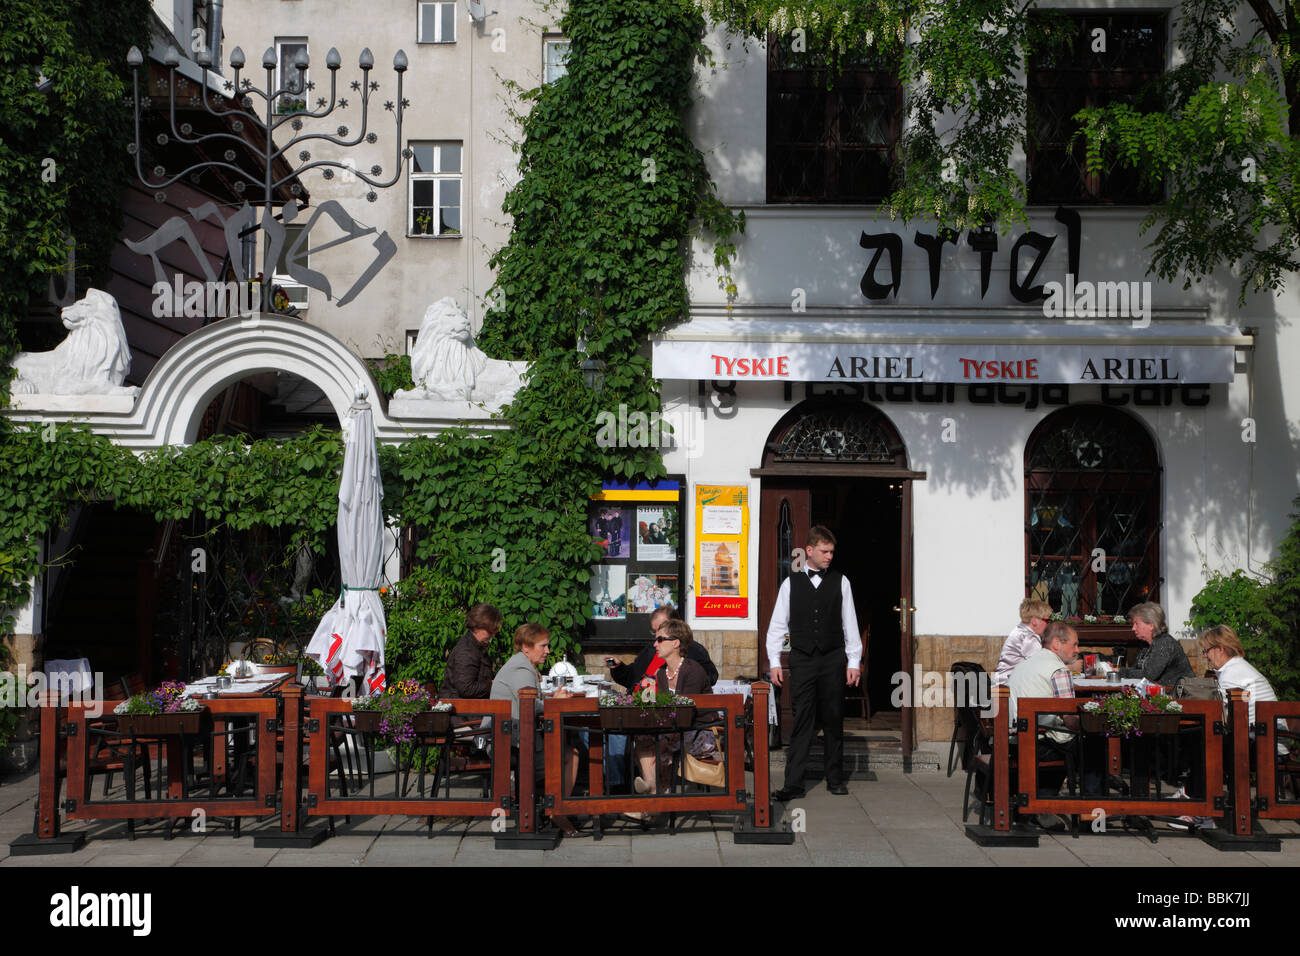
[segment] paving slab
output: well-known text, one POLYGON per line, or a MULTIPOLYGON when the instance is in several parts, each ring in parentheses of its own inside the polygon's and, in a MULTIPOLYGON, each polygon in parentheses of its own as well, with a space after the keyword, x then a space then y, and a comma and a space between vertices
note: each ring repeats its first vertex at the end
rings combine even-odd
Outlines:
POLYGON ((280 850, 268 863, 268 867, 301 867, 314 868, 337 867, 361 867, 365 858, 345 853, 333 853, 316 850, 280 850))
MULTIPOLYGON (((966 837, 960 817, 964 775, 922 774, 880 769, 876 781, 850 781, 848 796, 831 796, 820 782, 784 811, 801 811, 794 845, 734 845, 731 829, 733 813, 683 814, 676 834, 615 825, 597 842, 588 831, 550 851, 496 851, 490 820, 437 820, 434 839, 428 839, 424 819, 383 816, 336 818, 336 834, 313 849, 254 849, 253 836, 278 830, 276 818, 245 823, 239 840, 223 829, 211 828, 206 835, 181 832, 171 841, 161 838, 161 824, 140 825, 136 841, 127 841, 123 822, 73 821, 64 831, 86 833, 88 845, 76 854, 27 857, 10 856, 7 842, 30 830, 37 777, 7 778, 0 790, 0 867, 265 865, 278 867, 393 866, 807 866, 1105 866, 1300 867, 1300 838, 1282 839, 1282 853, 1222 853, 1194 839, 1165 835, 1154 845, 1138 834, 1041 834, 1038 849, 980 848, 966 837)), ((1267 820, 1269 832, 1300 835, 1300 824, 1267 820)), ((324 826, 324 818, 310 818, 310 826, 324 826)))

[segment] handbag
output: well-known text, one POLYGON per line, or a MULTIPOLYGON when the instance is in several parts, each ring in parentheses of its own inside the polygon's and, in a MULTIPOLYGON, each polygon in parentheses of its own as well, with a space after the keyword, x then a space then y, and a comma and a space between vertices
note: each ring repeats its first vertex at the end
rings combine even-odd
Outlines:
POLYGON ((1208 678, 1184 677, 1177 682, 1175 694, 1177 698, 1195 700, 1219 700, 1223 698, 1216 678, 1208 678))
POLYGON ((686 780, 695 783, 720 788, 725 787, 725 765, 723 761, 704 760, 687 753, 685 759, 683 773, 686 780))
POLYGON ((716 743, 717 731, 714 729, 709 731, 702 731, 701 734, 709 733, 714 737, 715 743, 712 754, 720 759, 707 759, 696 756, 689 752, 685 755, 683 763, 683 776, 687 781, 712 787, 726 788, 725 764, 721 759, 721 753, 717 750, 716 743))

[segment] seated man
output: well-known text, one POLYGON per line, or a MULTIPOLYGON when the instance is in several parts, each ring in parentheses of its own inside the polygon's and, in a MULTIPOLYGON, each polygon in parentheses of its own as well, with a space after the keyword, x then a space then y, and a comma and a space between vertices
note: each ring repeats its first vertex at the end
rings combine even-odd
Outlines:
POLYGON ((1014 667, 1043 648, 1041 637, 1051 618, 1052 608, 1047 602, 1032 598, 1021 601, 1019 609, 1020 623, 1011 631, 1003 644, 993 681, 994 687, 1006 684, 1014 667))
MULTIPOLYGON (((1078 633, 1065 622, 1050 622, 1043 631, 1039 650, 1017 665, 1011 673, 1008 685, 1010 693, 1009 716, 1013 729, 1017 718, 1017 702, 1019 698, 1075 698, 1069 667, 1078 656, 1078 633)), ((1051 716, 1042 718, 1048 729, 1044 738, 1038 737, 1037 756, 1039 761, 1061 759, 1061 747, 1070 745, 1075 738, 1071 732, 1078 729, 1078 717, 1051 716)), ((1040 793, 1044 789, 1053 794, 1057 793, 1066 776, 1065 768, 1050 767, 1039 770, 1040 793)))
MULTIPOLYGON (((610 665, 610 679, 631 691, 647 676, 653 678, 663 660, 656 655, 656 646, 653 639, 666 620, 681 620, 680 613, 671 605, 663 605, 654 610, 650 617, 652 641, 630 664, 610 665)), ((703 666, 711 686, 718 681, 718 671, 706 649, 696 641, 688 646, 685 657, 703 666)))
POLYGON ((462 699, 487 699, 491 691, 494 675, 487 649, 490 642, 500 629, 502 618, 500 611, 492 605, 479 603, 470 608, 466 616, 466 632, 452 649, 439 693, 439 697, 462 699))

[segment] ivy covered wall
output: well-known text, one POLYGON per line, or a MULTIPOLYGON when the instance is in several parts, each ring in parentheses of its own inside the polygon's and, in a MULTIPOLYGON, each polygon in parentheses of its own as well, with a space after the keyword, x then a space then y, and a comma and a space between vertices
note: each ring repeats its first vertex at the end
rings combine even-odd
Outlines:
MULTIPOLYGON (((418 560, 427 567, 388 594, 391 670, 397 677, 438 678, 448 648, 462 633, 464 607, 477 600, 496 604, 506 615, 498 655, 515 625, 531 619, 551 626, 553 655, 573 651, 587 617, 589 565, 601 556, 586 528, 586 503, 605 478, 655 478, 664 472, 655 449, 599 447, 597 416, 602 409, 658 410, 659 399, 646 352, 646 336, 685 318, 685 252, 693 229, 713 235, 724 276, 741 221, 716 200, 703 160, 684 128, 694 64, 705 57, 703 16, 689 0, 571 0, 560 26, 571 42, 566 78, 521 95, 519 181, 504 203, 515 224, 511 238, 493 259, 499 281, 479 344, 494 356, 532 361, 532 378, 501 415, 513 427, 483 437, 461 429, 381 449, 387 515, 418 530, 418 560), (583 378, 584 360, 604 370, 598 389, 583 378)), ((297 528, 299 541, 319 548, 334 521, 342 444, 337 432, 317 431, 284 443, 221 438, 137 457, 83 431, 62 427, 12 433, 0 451, 0 604, 10 610, 24 601, 42 537, 76 501, 107 498, 151 511, 161 519, 201 512, 212 520, 297 528)))

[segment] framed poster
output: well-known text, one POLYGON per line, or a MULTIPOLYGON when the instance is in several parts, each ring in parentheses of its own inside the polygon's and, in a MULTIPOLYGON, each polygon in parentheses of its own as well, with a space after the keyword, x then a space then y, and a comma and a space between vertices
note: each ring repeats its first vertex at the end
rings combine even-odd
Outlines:
POLYGON ((626 577, 626 567, 619 565, 594 565, 591 570, 590 597, 592 604, 592 616, 604 620, 621 620, 625 618, 628 601, 626 577))
POLYGON ((723 486, 697 485, 695 491, 696 554, 695 559, 695 613, 697 617, 746 617, 748 613, 748 581, 747 568, 749 512, 747 486, 723 486))
POLYGON ((633 536, 634 509, 615 505, 597 507, 589 517, 588 524, 589 533, 601 544, 605 551, 605 558, 630 558, 633 536))
POLYGON ((685 512, 684 476, 670 477, 652 482, 605 482, 600 493, 591 498, 587 515, 587 531, 604 551, 600 563, 591 567, 590 612, 584 644, 643 647, 650 639, 649 615, 658 608, 669 605, 680 608, 683 596, 685 538, 682 517, 685 512))
POLYGON ((647 562, 656 561, 675 561, 679 532, 678 509, 675 505, 646 507, 640 506, 636 509, 637 551, 636 556, 639 561, 647 562))

